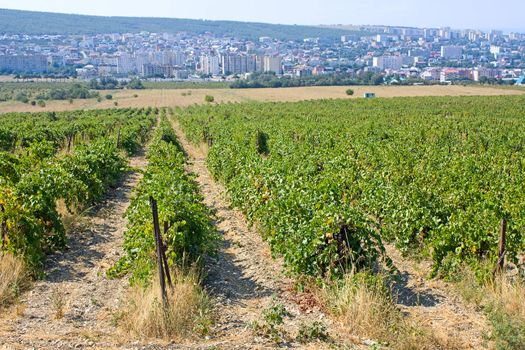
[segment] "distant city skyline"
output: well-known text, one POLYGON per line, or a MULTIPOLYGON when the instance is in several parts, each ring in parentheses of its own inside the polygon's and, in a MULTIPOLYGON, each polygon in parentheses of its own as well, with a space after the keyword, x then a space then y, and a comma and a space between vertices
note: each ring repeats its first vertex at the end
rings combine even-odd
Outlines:
POLYGON ((317 25, 321 24, 410 26, 415 27, 437 27, 448 26, 459 29, 473 29, 488 30, 493 29, 524 32, 523 14, 525 10, 525 0, 507 0, 504 8, 488 0, 445 0, 428 2, 424 4, 419 0, 404 0, 400 3, 387 0, 364 1, 346 0, 290 0, 286 1, 276 0, 266 0, 257 7, 254 3, 247 6, 245 0, 200 0, 199 2, 174 0, 150 0, 146 2, 118 0, 80 0, 76 1, 52 0, 5 0, 0 4, 0 8, 66 13, 112 16, 156 17, 187 18, 217 20, 227 20, 291 24, 317 25))

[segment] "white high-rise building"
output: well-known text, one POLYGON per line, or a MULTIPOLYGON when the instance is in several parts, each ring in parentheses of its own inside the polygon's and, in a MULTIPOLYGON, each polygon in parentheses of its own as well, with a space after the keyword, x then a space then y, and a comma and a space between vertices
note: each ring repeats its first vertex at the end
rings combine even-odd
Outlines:
POLYGON ((148 53, 145 52, 135 53, 135 58, 136 70, 137 72, 141 72, 143 68, 144 65, 153 63, 148 53))
POLYGON ((218 56, 215 56, 205 55, 200 57, 200 71, 205 74, 210 75, 219 75, 220 73, 220 60, 218 56))
POLYGON ((447 59, 461 59, 463 54, 463 47, 459 46, 442 46, 441 49, 441 57, 447 59))
POLYGON ((403 57, 401 56, 381 56, 377 57, 373 57, 373 67, 377 67, 381 70, 385 70, 389 69, 394 70, 398 70, 402 68, 403 64, 403 57))
POLYGON ((282 72, 282 61, 281 57, 277 56, 265 56, 264 59, 264 72, 273 72, 277 74, 281 74, 282 72))
POLYGON ((127 53, 121 53, 119 57, 118 55, 117 62, 117 73, 120 74, 127 74, 136 71, 136 60, 131 54, 127 53))
POLYGON ((229 74, 243 74, 253 72, 256 70, 256 55, 248 54, 250 55, 240 54, 228 53, 221 56, 222 74, 226 75, 229 74))
POLYGON ((450 40, 451 38, 451 30, 449 27, 439 28, 439 37, 442 39, 446 40, 450 40))
POLYGON ((178 51, 167 50, 165 51, 156 52, 153 54, 152 63, 163 65, 182 66, 184 65, 186 58, 182 52, 178 51))

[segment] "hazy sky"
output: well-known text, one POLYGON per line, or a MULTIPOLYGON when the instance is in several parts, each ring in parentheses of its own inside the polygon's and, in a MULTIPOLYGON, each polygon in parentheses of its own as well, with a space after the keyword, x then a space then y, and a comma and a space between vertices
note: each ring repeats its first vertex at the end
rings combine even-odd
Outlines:
POLYGON ((9 0, 0 0, 0 8, 6 8, 30 10, 101 15, 144 16, 186 18, 220 19, 295 24, 383 24, 425 27, 451 26, 455 28, 466 28, 520 30, 525 31, 525 0, 509 0, 503 1, 483 0, 350 0, 188 0, 9 0))

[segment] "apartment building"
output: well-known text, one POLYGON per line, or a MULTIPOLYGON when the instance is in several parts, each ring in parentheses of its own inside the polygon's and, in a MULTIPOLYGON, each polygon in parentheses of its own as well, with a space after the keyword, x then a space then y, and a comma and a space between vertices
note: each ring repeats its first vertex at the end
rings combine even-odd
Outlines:
POLYGON ((242 74, 256 71, 257 60, 255 55, 235 54, 228 53, 221 56, 222 75, 235 74, 242 74))
POLYGON ((381 70, 385 70, 389 69, 394 70, 398 70, 402 68, 403 64, 403 57, 401 56, 381 56, 377 57, 373 57, 373 67, 377 67, 381 70))
POLYGON ((218 56, 206 55, 205 55, 200 57, 200 72, 207 75, 219 75, 221 71, 220 66, 220 59, 218 56))
POLYGON ((463 47, 461 46, 442 46, 441 49, 441 57, 445 59, 461 59, 463 54, 463 47))
POLYGON ((128 73, 136 72, 136 60, 134 56, 128 53, 121 53, 117 58, 117 73, 120 74, 130 74, 128 73))
POLYGON ((44 72, 48 70, 48 62, 47 57, 43 55, 36 54, 34 55, 0 55, 0 70, 8 70, 16 72, 44 72))
POLYGON ((472 70, 472 80, 476 81, 480 81, 480 78, 484 77, 487 78, 492 79, 490 78, 495 78, 500 74, 500 70, 496 69, 480 67, 476 68, 476 69, 472 70))
POLYGON ((281 57, 277 56, 265 56, 264 59, 264 72, 273 72, 279 75, 282 74, 282 61, 281 57))
POLYGON ((160 76, 168 78, 173 76, 174 68, 175 70, 174 66, 168 65, 147 64, 143 64, 141 71, 141 75, 144 77, 160 77, 160 76))

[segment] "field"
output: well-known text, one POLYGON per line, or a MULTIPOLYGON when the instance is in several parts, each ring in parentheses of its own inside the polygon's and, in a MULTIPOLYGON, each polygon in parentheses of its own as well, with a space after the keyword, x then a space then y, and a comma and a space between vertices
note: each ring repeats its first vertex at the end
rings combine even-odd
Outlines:
POLYGON ((347 98, 344 87, 240 90, 174 90, 112 91, 112 100, 63 102, 51 101, 44 108, 12 103, 0 104, 1 109, 38 112, 0 114, 0 313, 0 344, 51 349, 59 344, 70 347, 128 348, 182 344, 189 349, 214 348, 268 348, 327 349, 331 348, 454 349, 521 349, 525 338, 524 278, 525 228, 525 155, 525 95, 521 91, 481 87, 437 86, 433 87, 353 87, 356 95, 347 98), (503 271, 498 272, 500 222, 505 221, 506 242, 503 271), (366 90, 386 98, 360 99, 366 90), (214 95, 216 103, 204 103, 205 95, 214 95), (152 208, 157 207, 158 224, 153 221, 152 208), (50 325, 41 330, 42 320, 50 325))
POLYGON ((456 273, 462 262, 488 259, 494 264, 497 256, 499 222, 505 218, 508 223, 507 258, 517 263, 517 255, 525 251, 525 241, 522 230, 525 224, 525 200, 520 193, 525 181, 523 177, 525 133, 522 117, 524 97, 455 97, 451 98, 410 98, 386 100, 331 101, 273 104, 229 104, 213 108, 205 106, 181 110, 179 119, 191 140, 214 143, 207 160, 214 177, 225 182, 234 204, 240 207, 249 219, 259 223, 274 250, 281 255, 294 273, 320 275, 345 273, 344 267, 372 266, 383 253, 382 240, 393 240, 403 251, 421 254, 428 250, 434 262, 433 273, 456 273))
POLYGON ((190 106, 194 104, 203 104, 206 95, 214 96, 216 103, 229 102, 269 101, 277 102, 284 101, 298 101, 314 99, 329 99, 350 98, 357 99, 361 98, 365 92, 374 92, 379 97, 438 96, 473 96, 512 95, 525 94, 524 90, 502 89, 495 87, 467 86, 418 86, 396 87, 372 87, 357 86, 351 87, 355 92, 354 96, 349 97, 344 93, 348 87, 316 87, 269 89, 200 89, 187 90, 173 89, 162 89, 99 91, 102 97, 111 93, 114 99, 98 102, 94 99, 84 100, 75 100, 72 104, 68 101, 47 101, 44 108, 14 101, 0 102, 0 113, 5 112, 68 111, 66 110, 115 108, 116 101, 119 108, 141 108, 146 106, 157 107, 179 107, 190 106))

